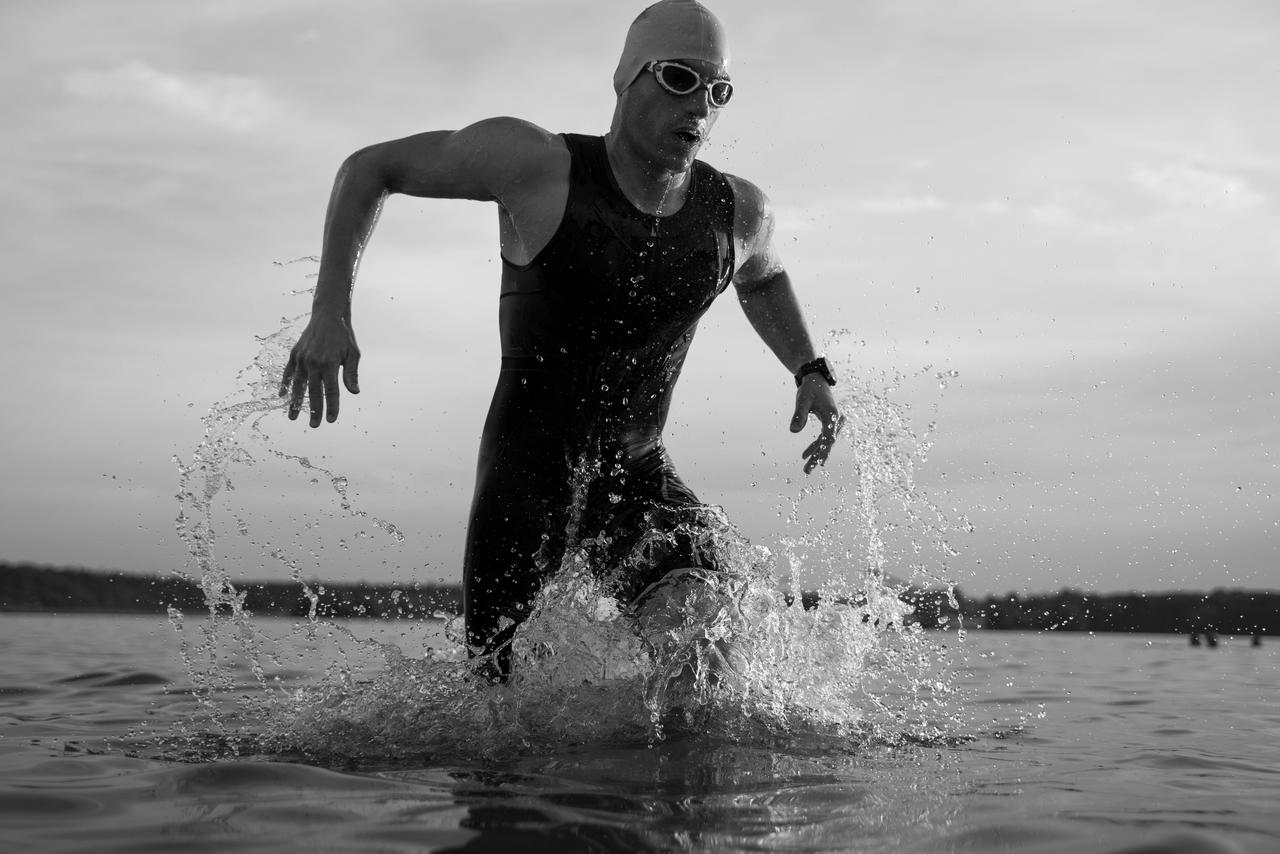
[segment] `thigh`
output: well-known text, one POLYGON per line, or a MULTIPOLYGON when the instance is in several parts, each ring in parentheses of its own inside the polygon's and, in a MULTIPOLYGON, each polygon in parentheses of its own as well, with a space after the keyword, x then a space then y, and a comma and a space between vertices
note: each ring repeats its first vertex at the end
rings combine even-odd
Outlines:
POLYGON ((492 649, 495 636, 508 620, 515 624, 522 622, 545 578, 558 568, 562 551, 569 496, 567 469, 562 448, 548 437, 537 433, 504 437, 482 451, 464 552, 464 594, 468 639, 470 644, 492 649))
POLYGON ((715 545, 704 506, 679 476, 665 450, 660 447, 632 466, 621 502, 617 504, 608 530, 612 546, 610 571, 620 600, 630 603, 647 588, 675 570, 693 568, 715 571, 718 567, 715 545))

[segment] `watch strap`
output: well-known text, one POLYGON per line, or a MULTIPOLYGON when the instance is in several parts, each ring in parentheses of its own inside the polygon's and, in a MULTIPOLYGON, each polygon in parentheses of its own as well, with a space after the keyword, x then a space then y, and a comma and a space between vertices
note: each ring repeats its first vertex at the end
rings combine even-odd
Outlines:
POLYGON ((802 364, 794 376, 798 388, 806 375, 817 373, 831 386, 836 385, 836 379, 827 361, 823 356, 802 364))

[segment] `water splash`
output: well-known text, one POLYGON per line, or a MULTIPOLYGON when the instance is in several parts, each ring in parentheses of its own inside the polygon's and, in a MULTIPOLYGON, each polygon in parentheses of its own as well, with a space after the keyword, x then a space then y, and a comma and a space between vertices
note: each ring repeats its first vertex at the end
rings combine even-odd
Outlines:
MULTIPOLYGON (((798 491, 786 512, 791 534, 780 543, 780 555, 748 542, 715 507, 702 508, 679 533, 718 557, 719 571, 683 569, 635 613, 611 595, 610 568, 594 565, 590 539, 570 549, 512 640, 512 677, 500 685, 481 677, 465 645, 461 618, 449 614, 444 639, 423 647, 371 641, 318 614, 323 589, 304 580, 304 565, 323 570, 323 556, 303 544, 304 555, 270 541, 259 545, 271 564, 284 567, 309 604, 291 639, 308 641, 300 651, 256 624, 222 555, 215 511, 233 488, 232 474, 253 466, 264 452, 288 463, 359 526, 371 526, 398 544, 405 538, 396 526, 356 507, 347 477, 272 447, 264 421, 284 405, 276 395, 277 380, 296 332, 297 316, 260 340, 260 352, 239 376, 241 394, 210 408, 202 441, 180 469, 178 530, 192 557, 185 574, 202 585, 208 612, 193 632, 190 618, 171 612, 203 716, 187 729, 186 745, 203 744, 204 756, 227 751, 309 756, 313 761, 376 763, 550 752, 571 744, 654 741, 692 730, 740 740, 820 737, 843 744, 933 742, 963 731, 948 651, 952 636, 927 633, 914 623, 909 590, 931 586, 951 597, 948 562, 957 552, 949 539, 956 530, 916 487, 914 471, 929 451, 932 421, 922 437, 912 430, 908 409, 891 398, 901 377, 845 381, 841 387, 853 471, 822 473, 798 491), (330 661, 323 679, 298 681, 281 673, 313 671, 315 654, 330 661)), ((254 527, 242 514, 231 523, 242 538, 254 527)))
MULTIPOLYGON (((306 457, 278 450, 266 428, 270 415, 286 409, 286 400, 278 396, 279 378, 306 314, 281 318, 277 331, 257 338, 258 350, 251 363, 236 373, 237 391, 210 407, 202 419, 204 434, 188 460, 173 457, 178 473, 176 532, 188 551, 188 562, 175 574, 198 585, 204 595, 205 618, 197 621, 173 606, 168 609, 169 620, 179 638, 179 652, 192 683, 192 691, 199 704, 198 726, 229 737, 226 697, 244 692, 242 669, 247 668, 259 692, 279 690, 282 670, 306 667, 305 652, 294 652, 292 662, 281 657, 281 638, 267 635, 246 606, 247 592, 241 580, 252 572, 260 581, 272 566, 284 568, 306 605, 294 632, 315 641, 327 634, 318 612, 324 588, 307 580, 305 573, 325 565, 320 549, 300 534, 288 545, 275 536, 254 539, 253 510, 230 506, 238 478, 259 466, 263 458, 275 458, 300 474, 309 488, 322 483, 329 487, 342 515, 355 520, 360 538, 368 535, 363 526, 369 524, 396 543, 404 542, 404 534, 393 524, 352 505, 348 480, 306 457), (249 555, 230 556, 229 532, 249 546, 249 555)), ((303 533, 317 526, 313 520, 303 523, 303 533)), ((339 643, 336 654, 346 656, 339 643)))

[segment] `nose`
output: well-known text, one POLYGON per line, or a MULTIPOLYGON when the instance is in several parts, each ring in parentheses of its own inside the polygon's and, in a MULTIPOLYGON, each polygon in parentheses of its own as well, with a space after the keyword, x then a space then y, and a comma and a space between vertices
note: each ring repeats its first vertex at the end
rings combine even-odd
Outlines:
POLYGON ((710 101, 710 90, 707 86, 702 86, 685 96, 687 104, 686 108, 689 113, 698 117, 703 118, 707 117, 714 109, 710 101))

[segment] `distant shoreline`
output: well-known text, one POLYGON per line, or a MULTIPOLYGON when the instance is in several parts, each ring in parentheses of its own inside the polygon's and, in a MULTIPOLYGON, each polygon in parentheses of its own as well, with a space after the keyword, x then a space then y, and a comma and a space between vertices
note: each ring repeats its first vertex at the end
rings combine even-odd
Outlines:
MULTIPOLYGON (((1280 635, 1280 592, 1218 589, 1205 593, 1177 591, 1097 594, 1064 589, 1055 593, 990 595, 978 600, 956 590, 956 609, 942 590, 908 590, 901 597, 916 608, 911 621, 926 628, 976 628, 996 630, 1030 630, 1247 635, 1280 635)), ((208 612, 203 592, 197 584, 176 575, 163 576, 0 562, 0 613, 113 614, 164 615, 171 606, 187 615, 208 612)), ((306 583, 317 596, 314 604, 298 582, 236 582, 245 610, 260 616, 308 617, 313 611, 317 617, 353 619, 385 619, 447 616, 462 613, 462 587, 456 584, 386 585, 363 582, 337 583, 311 580, 306 583)), ((798 597, 807 608, 818 603, 818 594, 804 593, 798 597)))
MULTIPOLYGON (((176 575, 152 576, 122 572, 0 563, 0 612, 164 614, 172 607, 184 613, 208 612, 205 596, 198 584, 176 575)), ((307 584, 316 594, 315 603, 307 596, 301 583, 234 581, 236 592, 243 596, 243 609, 262 616, 307 617, 314 607, 316 616, 348 618, 424 617, 440 613, 460 613, 463 607, 461 586, 436 584, 396 586, 358 583, 335 583, 307 580, 307 584)))

